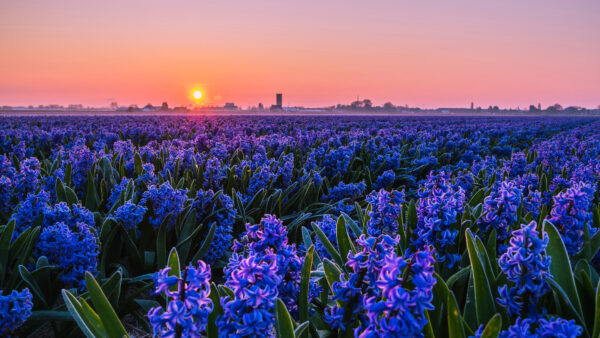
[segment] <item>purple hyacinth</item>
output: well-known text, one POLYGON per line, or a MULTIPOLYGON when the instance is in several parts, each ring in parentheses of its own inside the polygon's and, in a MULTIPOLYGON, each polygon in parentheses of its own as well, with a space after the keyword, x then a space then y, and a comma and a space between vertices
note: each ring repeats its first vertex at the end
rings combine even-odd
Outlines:
POLYGON ((393 234, 397 233, 399 225, 398 220, 402 210, 402 205, 405 201, 405 196, 404 191, 399 191, 393 190, 390 192, 382 189, 377 192, 373 192, 367 196, 366 201, 371 204, 372 209, 369 213, 370 218, 367 225, 367 231, 370 236, 377 236, 381 234, 393 234))
POLYGON ((590 185, 582 182, 575 184, 570 188, 563 192, 558 193, 554 198, 554 203, 550 214, 551 216, 550 220, 558 229, 564 242, 569 254, 573 255, 581 249, 583 242, 584 227, 589 226, 591 219, 591 207, 594 196, 595 189, 590 185))
POLYGON ((537 225, 534 220, 528 224, 523 224, 520 229, 513 231, 508 248, 500 257, 498 263, 509 281, 515 285, 511 287, 505 285, 499 288, 500 297, 497 302, 508 309, 510 315, 517 315, 521 313, 523 304, 528 304, 529 313, 536 314, 536 301, 545 293, 550 289, 545 280, 552 277, 549 272, 551 258, 546 253, 546 249, 548 242, 548 236, 543 230, 540 239, 540 233, 536 230, 537 225))
MULTIPOLYGON (((277 263, 277 274, 281 280, 277 285, 279 297, 283 300, 292 315, 296 315, 298 310, 297 297, 299 291, 303 258, 298 256, 295 244, 288 244, 287 233, 287 229, 280 220, 273 215, 266 215, 261 220, 259 224, 254 225, 246 224, 246 234, 238 241, 234 242, 233 250, 241 255, 254 254, 260 255, 271 253, 275 255, 277 263)), ((316 285, 311 284, 312 289, 316 291, 316 285)))
POLYGON ((273 310, 278 293, 278 288, 282 281, 281 277, 278 273, 277 257, 270 249, 261 254, 251 253, 245 258, 234 252, 225 270, 227 277, 226 285, 234 292, 233 298, 227 296, 221 297, 221 303, 224 313, 217 318, 217 324, 219 328, 219 337, 234 336, 238 337, 247 336, 264 337, 271 336, 275 319, 273 310))
POLYGON ((209 296, 211 291, 210 286, 211 271, 209 266, 200 259, 195 266, 189 265, 181 271, 181 276, 169 276, 171 268, 167 267, 154 274, 155 294, 164 294, 167 298, 167 304, 165 308, 160 306, 149 309, 148 317, 155 336, 166 337, 202 337, 205 333, 209 315, 213 309, 213 304, 209 296))
POLYGON ((449 175, 442 172, 438 175, 431 174, 418 193, 420 198, 417 206, 418 220, 416 231, 417 239, 415 242, 418 248, 428 245, 435 246, 437 260, 451 267, 460 259, 460 255, 456 253, 450 253, 450 248, 453 246, 458 235, 458 228, 454 225, 458 222, 457 217, 464 211, 465 195, 462 187, 454 187, 451 183, 449 175))
POLYGON ((353 335, 361 337, 382 336, 422 336, 421 331, 427 322, 424 311, 433 309, 433 288, 435 281, 433 275, 435 259, 430 248, 400 256, 396 254, 395 248, 399 239, 383 235, 376 237, 367 237, 363 234, 356 242, 360 249, 356 254, 349 253, 346 265, 351 271, 348 277, 332 285, 334 294, 333 299, 342 305, 326 308, 324 318, 325 322, 329 324, 330 328, 346 330, 357 325, 353 335), (353 315, 357 315, 358 322, 352 321, 353 315))
POLYGON ((502 241, 508 236, 510 227, 513 224, 517 221, 517 211, 521 201, 522 193, 518 186, 513 182, 504 180, 501 184, 496 183, 493 188, 491 194, 484 199, 483 209, 484 214, 479 221, 481 229, 484 233, 488 233, 493 227, 497 232, 498 239, 502 241))
POLYGON ((215 234, 205 257, 206 261, 211 264, 222 258, 226 252, 231 246, 233 238, 233 227, 237 212, 234 206, 233 200, 229 196, 222 193, 217 195, 211 190, 199 190, 193 203, 192 206, 196 211, 197 220, 203 222, 207 225, 216 224, 215 234))

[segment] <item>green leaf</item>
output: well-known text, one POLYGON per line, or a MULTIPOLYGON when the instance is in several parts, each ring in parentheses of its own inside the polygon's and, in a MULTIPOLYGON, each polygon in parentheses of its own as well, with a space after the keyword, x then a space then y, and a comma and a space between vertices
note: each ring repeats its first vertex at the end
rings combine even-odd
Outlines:
POLYGON ((487 323, 481 336, 481 338, 497 338, 502 328, 502 320, 500 314, 496 314, 491 320, 487 323))
POLYGON ((217 338, 219 332, 218 327, 216 324, 217 319, 219 315, 223 314, 223 310, 220 302, 220 298, 218 290, 215 284, 213 282, 211 285, 211 291, 209 296, 212 301, 213 305, 213 311, 209 314, 207 328, 207 336, 210 338, 217 338))
POLYGON ((600 282, 599 282, 596 288, 595 307, 595 313, 594 320, 593 333, 592 337, 600 337, 600 282))
POLYGON ((555 282, 562 288, 572 304, 580 315, 582 312, 582 308, 579 300, 579 296, 576 287, 569 257, 559 232, 551 222, 545 220, 544 224, 544 228, 548 234, 549 240, 547 247, 547 254, 551 257, 550 272, 555 282))
POLYGON ((192 261, 196 261, 203 258, 206 253, 209 249, 215 234, 216 228, 216 223, 213 223, 210 228, 205 240, 198 251, 197 252, 192 261))
MULTIPOLYGON (((179 278, 181 275, 180 261, 178 255, 176 248, 172 248, 169 254, 168 259, 167 266, 171 268, 168 274, 170 276, 175 276, 179 278)), ((178 286, 177 284, 170 286, 170 291, 176 291, 178 290, 178 286)))
POLYGON ((170 218, 172 214, 168 214, 163 221, 160 226, 156 241, 157 266, 160 268, 166 264, 166 252, 167 248, 166 247, 167 225, 170 218))
POLYGON ((306 331, 308 328, 310 323, 307 321, 306 321, 301 324, 298 325, 294 331, 294 335, 295 337, 299 337, 303 335, 306 331))
POLYGON ((70 205, 79 204, 79 201, 75 192, 69 187, 65 187, 65 196, 67 201, 66 202, 70 205))
POLYGON ((63 298, 67 307, 67 308, 82 331, 88 338, 102 337, 106 337, 108 336, 105 330, 103 329, 99 320, 95 321, 91 319, 85 314, 82 306, 76 298, 68 291, 63 289, 62 292, 63 298))
POLYGON ((23 265, 19 265, 18 270, 19 268, 19 273, 21 277, 26 284, 31 288, 33 292, 39 299, 42 303, 43 307, 47 309, 49 307, 44 296, 44 294, 41 288, 38 284, 36 280, 32 278, 31 274, 28 269, 24 266, 23 265))
POLYGON ((324 259, 323 262, 323 267, 326 279, 331 291, 333 291, 332 286, 334 282, 340 281, 340 278, 341 272, 337 265, 330 260, 328 259, 324 259))
POLYGON ((299 317, 301 322, 309 321, 309 299, 308 301, 309 293, 310 273, 311 273, 313 258, 314 250, 314 246, 310 246, 305 256, 301 274, 300 291, 298 307, 299 309, 299 317))
POLYGON ((587 333, 587 328, 584 320, 580 312, 578 312, 571 301, 568 297, 564 290, 556 281, 551 278, 547 278, 546 280, 554 292, 560 302, 560 307, 561 313, 559 313, 562 318, 567 319, 575 319, 583 327, 585 332, 587 333))
POLYGON ((449 337, 465 338, 465 334, 464 329, 462 322, 462 318, 459 312, 458 307, 455 296, 452 291, 450 291, 447 298, 448 309, 447 313, 448 323, 448 331, 449 337))
POLYGON ((58 178, 57 177, 55 184, 55 189, 57 197, 57 200, 60 202, 67 202, 67 199, 65 193, 64 185, 62 181, 58 178))
POLYGON ((139 176, 142 174, 143 168, 142 160, 139 154, 139 153, 136 152, 134 158, 134 167, 136 175, 139 176))
POLYGON ((8 271, 9 251, 11 244, 10 242, 14 233, 15 225, 15 221, 13 220, 8 223, 4 229, 0 238, 0 277, 1 277, 0 281, 3 281, 5 276, 8 271))
POLYGON ((119 337, 128 336, 127 332, 101 288, 93 276, 88 272, 86 272, 85 280, 89 295, 102 321, 105 325, 107 332, 110 337, 119 337))
POLYGON ((411 200, 408 207, 407 216, 407 232, 411 231, 415 229, 418 223, 418 217, 415 200, 411 200))
POLYGON ((481 260, 481 256, 476 247, 474 235, 472 233, 470 229, 467 229, 466 234, 468 252, 471 263, 474 280, 475 294, 475 301, 477 317, 477 321, 480 323, 488 322, 493 317, 496 312, 494 299, 489 282, 489 278, 486 274, 486 268, 481 260))
POLYGON ((347 232, 345 219, 341 216, 339 216, 336 223, 336 236, 341 258, 346 263, 348 254, 351 250, 355 254, 356 250, 353 245, 347 232))
POLYGON ((336 263, 343 267, 344 263, 344 262, 341 256, 338 252, 334 247, 327 237, 319 227, 319 226, 313 223, 313 227, 316 234, 316 235, 323 245, 325 249, 333 259, 336 263))
POLYGON ((294 337, 294 330, 293 326, 292 319, 284 303, 278 298, 276 302, 275 320, 277 337, 284 338, 294 337))
POLYGON ((93 175, 92 170, 89 170, 87 176, 86 188, 85 195, 85 200, 84 205, 91 211, 97 211, 98 207, 100 203, 98 195, 95 184, 94 176, 93 175))
POLYGON ((482 201, 486 191, 485 190, 487 189, 483 188, 481 188, 476 191, 476 192, 472 194, 471 198, 468 203, 469 206, 474 207, 482 201))

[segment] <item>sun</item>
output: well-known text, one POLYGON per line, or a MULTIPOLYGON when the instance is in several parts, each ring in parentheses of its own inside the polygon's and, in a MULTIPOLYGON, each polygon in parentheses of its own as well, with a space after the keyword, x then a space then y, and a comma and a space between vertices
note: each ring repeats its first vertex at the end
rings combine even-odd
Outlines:
POLYGON ((200 100, 203 96, 202 92, 200 90, 196 90, 194 91, 193 91, 192 95, 194 99, 199 100, 200 100))

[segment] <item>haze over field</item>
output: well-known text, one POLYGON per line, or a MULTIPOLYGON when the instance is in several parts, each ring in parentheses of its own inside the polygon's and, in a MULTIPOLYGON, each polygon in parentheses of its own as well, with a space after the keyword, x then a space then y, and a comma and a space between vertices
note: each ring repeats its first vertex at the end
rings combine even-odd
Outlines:
POLYGON ((578 105, 596 108, 600 102, 600 25, 597 19, 600 8, 599 1, 423 1, 308 1, 298 2, 229 0, 216 2, 196 1, 105 1, 99 2, 26 0, 0 2, 0 105, 80 104, 106 107, 113 100, 123 105, 168 102, 173 105, 192 104, 191 90, 198 87, 205 93, 202 105, 217 105, 232 101, 241 106, 272 103, 274 92, 283 92, 289 105, 320 106, 351 102, 358 95, 372 99, 376 105, 387 101, 414 106, 468 106, 471 101, 480 106, 523 107, 541 102, 544 107, 558 102, 564 106, 578 105))

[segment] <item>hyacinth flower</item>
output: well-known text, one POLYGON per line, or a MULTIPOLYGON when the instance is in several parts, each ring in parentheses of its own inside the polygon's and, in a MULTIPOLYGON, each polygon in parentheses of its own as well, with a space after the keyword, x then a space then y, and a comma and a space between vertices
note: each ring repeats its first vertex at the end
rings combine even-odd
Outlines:
MULTIPOLYGON (((521 338, 525 337, 540 338, 560 337, 561 338, 575 338, 580 336, 583 331, 582 327, 576 324, 574 320, 567 320, 556 317, 547 319, 545 318, 534 319, 528 318, 517 318, 515 324, 511 325, 508 329, 500 332, 497 338, 521 338)), ((469 338, 481 338, 483 334, 484 328, 482 324, 479 329, 469 338)))
MULTIPOLYGON (((234 254, 229 263, 232 267, 226 270, 226 276, 231 277, 232 270, 235 265, 233 263, 248 255, 254 254, 259 255, 264 255, 271 254, 275 255, 277 270, 277 274, 280 280, 276 285, 278 290, 278 297, 282 299, 290 313, 295 316, 298 310, 297 297, 299 293, 302 266, 304 261, 304 257, 299 257, 297 253, 295 244, 289 244, 287 237, 287 229, 280 220, 273 215, 266 215, 261 220, 259 224, 254 225, 246 224, 246 234, 239 241, 235 241, 233 247, 234 254)), ((317 286, 312 281, 310 286, 313 294, 316 293, 317 286)))
POLYGON ((484 233, 489 233, 493 227, 497 232, 498 241, 502 241, 508 236, 511 225, 517 221, 517 211, 521 201, 522 193, 518 186, 513 181, 503 181, 502 183, 494 185, 491 194, 484 199, 483 210, 484 214, 479 221, 480 227, 484 233))
POLYGON ((592 216, 590 211, 595 190, 591 185, 582 182, 576 183, 565 191, 558 193, 554 198, 554 203, 550 215, 550 221, 558 228, 569 255, 573 255, 580 251, 583 244, 583 240, 584 228, 588 225, 591 220, 592 216))
POLYGON ((60 202, 51 207, 44 208, 43 213, 43 221, 42 223, 43 227, 47 227, 59 222, 62 222, 71 227, 75 226, 79 223, 83 223, 92 228, 95 226, 95 221, 93 213, 86 208, 78 204, 74 204, 70 206, 64 202, 60 202))
POLYGON ((340 306, 327 307, 324 319, 332 329, 349 330, 354 328, 354 336, 361 337, 393 336, 412 337, 422 336, 421 332, 427 321, 424 310, 432 310, 433 288, 435 281, 433 274, 435 261, 432 250, 428 247, 413 253, 408 252, 403 256, 396 255, 395 248, 399 239, 383 235, 376 237, 361 236, 356 242, 362 249, 355 254, 349 253, 346 265, 351 270, 349 277, 333 284, 334 300, 341 302, 340 306))
POLYGON ((210 264, 214 264, 218 260, 222 258, 230 247, 233 239, 233 227, 237 213, 232 198, 221 192, 215 200, 215 193, 211 190, 199 190, 196 195, 196 198, 192 204, 192 208, 196 211, 196 217, 198 221, 201 221, 208 225, 215 221, 216 226, 214 236, 209 248, 205 256, 205 260, 210 264))
POLYGON ((116 209, 112 217, 118 222, 120 222, 127 231, 132 231, 136 230, 138 225, 142 222, 147 211, 146 207, 136 204, 131 201, 126 201, 123 205, 116 209))
POLYGON ((122 192, 126 191, 128 186, 131 181, 131 179, 127 178, 123 177, 125 178, 122 178, 121 182, 113 187, 106 203, 107 210, 111 210, 114 205, 119 199, 122 192))
POLYGON ((10 219, 15 221, 15 231, 13 234, 13 240, 20 234, 28 228, 38 224, 43 218, 44 212, 46 209, 50 200, 50 196, 46 191, 41 191, 36 194, 28 194, 26 199, 21 202, 17 207, 10 219))
POLYGON ((457 218, 464 210, 465 196, 462 187, 454 187, 451 183, 449 175, 442 172, 438 176, 430 174, 418 194, 420 198, 417 207, 418 221, 416 231, 417 238, 415 242, 417 247, 422 247, 430 245, 436 248, 436 255, 438 262, 442 263, 451 268, 460 258, 459 254, 449 252, 452 246, 454 246, 458 233, 458 228, 454 226, 457 222, 457 218))
POLYGON ((50 226, 44 227, 39 236, 34 252, 36 258, 43 256, 47 257, 50 264, 58 266, 59 270, 59 278, 67 287, 76 287, 80 290, 85 289, 85 272, 87 271, 94 275, 96 274, 97 258, 99 251, 98 241, 94 232, 92 232, 87 224, 79 222, 73 226, 68 225, 63 222, 59 222, 50 226))
POLYGON ((179 277, 171 274, 171 267, 167 267, 154 274, 155 294, 164 294, 167 298, 167 304, 165 308, 159 306, 149 309, 148 318, 153 329, 154 336, 165 337, 203 337, 205 333, 209 315, 212 311, 214 306, 210 298, 210 281, 211 275, 210 266, 198 259, 197 266, 189 265, 184 268, 179 277))
POLYGON ((363 193, 366 188, 366 184, 362 181, 358 183, 351 183, 347 184, 342 182, 330 189, 328 194, 321 197, 321 200, 326 202, 335 203, 336 207, 336 212, 343 212, 349 215, 354 209, 354 201, 361 197, 363 193))
POLYGON ((542 230, 541 237, 538 231, 536 222, 532 221, 528 224, 523 224, 520 229, 513 231, 508 248, 500 257, 498 263, 501 269, 513 286, 505 285, 499 288, 500 296, 497 300, 500 305, 506 308, 510 315, 518 315, 522 313, 524 305, 528 306, 526 313, 534 316, 537 312, 536 305, 539 298, 550 289, 545 279, 552 277, 549 271, 551 259, 546 253, 546 249, 549 240, 546 232, 542 230))
POLYGON ((176 218, 184 210, 184 204, 187 199, 187 190, 183 189, 174 189, 168 181, 159 186, 153 185, 149 186, 147 191, 143 193, 139 204, 147 207, 149 211, 149 222, 155 229, 160 227, 160 226, 167 215, 172 215, 167 225, 170 228, 174 226, 176 218))
POLYGON ((398 230, 399 224, 398 219, 402 211, 402 205, 405 201, 405 196, 404 191, 399 191, 393 190, 390 192, 382 189, 377 192, 373 192, 367 196, 366 201, 373 207, 369 213, 370 218, 367 224, 367 231, 370 236, 377 236, 381 234, 395 234, 398 230))
POLYGON ((259 337, 269 337, 274 336, 273 325, 275 321, 274 310, 275 301, 279 295, 279 288, 282 283, 282 279, 278 271, 278 256, 270 249, 261 254, 251 253, 246 257, 239 256, 237 252, 233 254, 225 270, 228 277, 225 283, 234 293, 234 297, 225 296, 221 298, 221 305, 224 313, 217 318, 217 324, 219 328, 219 337, 227 337, 231 336, 238 337, 248 336, 259 337))
POLYGON ((386 189, 390 187, 394 182, 396 177, 395 172, 391 169, 384 172, 380 175, 378 177, 375 182, 374 181, 373 187, 375 190, 380 189, 386 189))
POLYGON ((33 301, 32 303, 33 296, 28 288, 24 288, 19 292, 15 290, 4 296, 4 291, 0 289, 0 334, 4 336, 9 336, 26 322, 32 313, 33 301))
POLYGON ((14 180, 15 184, 14 190, 17 197, 20 200, 24 199, 28 194, 36 191, 40 182, 40 163, 38 159, 34 157, 23 160, 21 163, 19 172, 15 176, 14 180))

